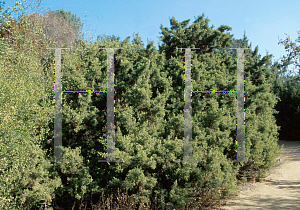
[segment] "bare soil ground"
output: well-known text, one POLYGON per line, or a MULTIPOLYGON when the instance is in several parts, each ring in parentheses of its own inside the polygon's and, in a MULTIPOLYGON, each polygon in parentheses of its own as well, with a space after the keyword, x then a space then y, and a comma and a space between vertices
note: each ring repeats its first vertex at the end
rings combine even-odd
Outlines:
POLYGON ((289 141, 279 140, 279 146, 284 145, 281 156, 277 158, 281 160, 270 170, 269 175, 260 182, 248 183, 239 186, 240 191, 239 191, 238 195, 231 199, 226 200, 226 204, 219 209, 225 210, 264 209, 270 209, 274 210, 279 209, 300 209, 300 141, 289 141))

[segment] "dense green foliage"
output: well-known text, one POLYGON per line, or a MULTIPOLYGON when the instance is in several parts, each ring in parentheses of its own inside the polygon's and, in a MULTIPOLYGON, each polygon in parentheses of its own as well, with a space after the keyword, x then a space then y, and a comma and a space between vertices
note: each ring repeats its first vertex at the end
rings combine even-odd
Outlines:
MULTIPOLYGON (((27 51, 19 49, 16 55, 1 55, 0 63, 1 73, 0 102, 3 106, 0 113, 1 152, 0 185, 5 187, 0 189, 1 203, 3 209, 37 209, 42 202, 41 208, 66 209, 78 208, 82 203, 89 209, 91 202, 97 203, 102 192, 106 194, 114 193, 120 188, 139 198, 141 203, 149 202, 154 209, 156 196, 158 202, 172 202, 178 210, 191 202, 191 198, 197 199, 203 205, 214 199, 232 195, 236 192, 236 180, 262 176, 271 168, 278 153, 278 128, 274 114, 278 113, 274 108, 283 92, 280 88, 285 85, 279 76, 280 65, 270 65, 271 54, 261 58, 257 48, 245 51, 245 152, 246 160, 255 159, 250 163, 234 163, 227 161, 235 159, 236 119, 236 93, 193 93, 192 99, 193 115, 193 159, 202 162, 186 163, 173 162, 177 160, 183 160, 184 150, 184 50, 176 50, 176 47, 197 47, 202 49, 192 51, 192 75, 193 91, 214 90, 236 90, 236 51, 223 49, 231 46, 244 48, 249 47, 247 38, 235 40, 228 32, 232 28, 223 25, 216 29, 208 26, 209 21, 202 14, 188 28, 189 20, 178 23, 173 17, 170 21, 171 29, 161 27, 163 44, 157 50, 150 41, 145 49, 139 37, 135 36, 132 42, 127 38, 122 43, 118 37, 99 37, 97 42, 88 44, 82 39, 75 39, 76 49, 62 51, 62 80, 63 90, 97 90, 106 91, 107 73, 107 52, 101 48, 124 48, 115 51, 115 141, 116 159, 125 161, 118 163, 99 163, 98 160, 104 160, 106 156, 106 93, 64 93, 62 110, 63 116, 63 159, 73 161, 70 163, 62 162, 50 163, 44 161, 53 159, 54 114, 53 97, 53 86, 54 56, 53 51, 42 58, 32 49, 30 56, 26 56, 30 47, 30 42, 23 46, 27 51)), ((294 90, 299 86, 295 84, 287 86, 294 90)), ((294 106, 300 103, 293 99, 294 106)), ((7 42, 0 39, 1 45, 7 42)))
MULTIPOLYGON (((45 162, 45 153, 41 147, 41 141, 45 134, 45 130, 41 129, 37 132, 38 125, 46 124, 48 120, 47 117, 51 109, 50 107, 51 103, 44 99, 45 89, 43 79, 43 70, 41 67, 37 51, 31 48, 35 36, 31 35, 26 37, 26 42, 20 44, 18 50, 9 42, 3 39, 0 40, 3 53, 0 60, 0 74, 1 78, 0 97, 0 111, 1 115, 0 122, 0 139, 1 143, 0 156, 1 161, 0 174, 0 209, 18 209, 16 208, 28 209, 34 207, 43 201, 48 203, 53 198, 55 189, 61 184, 60 177, 51 177, 49 170, 51 164, 45 162)), ((15 36, 20 37, 22 33, 16 33, 15 36)))

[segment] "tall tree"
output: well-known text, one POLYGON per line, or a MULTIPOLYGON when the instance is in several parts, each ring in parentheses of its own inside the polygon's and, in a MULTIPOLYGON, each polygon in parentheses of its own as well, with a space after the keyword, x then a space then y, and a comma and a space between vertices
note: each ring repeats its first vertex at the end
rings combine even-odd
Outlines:
POLYGON ((72 11, 65 12, 64 9, 60 9, 62 10, 58 10, 53 13, 57 14, 59 16, 64 18, 69 24, 73 26, 74 30, 75 30, 77 35, 76 38, 79 38, 83 24, 81 22, 80 17, 78 17, 71 12, 72 11))
POLYGON ((67 22, 63 17, 56 14, 52 11, 48 11, 45 15, 41 16, 34 14, 30 15, 30 21, 32 26, 36 25, 38 24, 43 26, 43 32, 45 36, 52 40, 56 48, 57 47, 68 47, 73 46, 76 38, 76 33, 77 33, 74 27, 67 22))
MULTIPOLYGON (((285 40, 280 39, 279 43, 277 44, 283 44, 288 54, 281 59, 282 62, 288 64, 295 64, 296 67, 298 67, 298 73, 300 76, 300 56, 299 58, 300 52, 300 46, 297 46, 297 42, 300 43, 300 31, 298 31, 298 39, 294 40, 296 41, 294 42, 291 41, 289 36, 287 36, 285 40)), ((286 32, 285 34, 287 35, 286 32)))

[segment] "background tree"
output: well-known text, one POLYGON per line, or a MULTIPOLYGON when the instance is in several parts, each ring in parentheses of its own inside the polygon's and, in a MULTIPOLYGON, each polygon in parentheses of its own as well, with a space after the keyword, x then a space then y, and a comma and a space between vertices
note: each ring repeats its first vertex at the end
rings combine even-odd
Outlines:
POLYGON ((48 11, 45 15, 41 16, 34 14, 30 15, 30 21, 32 26, 36 25, 38 21, 40 23, 39 24, 43 26, 43 34, 50 39, 55 46, 53 47, 72 47, 76 38, 76 32, 75 30, 63 17, 56 14, 52 11, 48 11))
POLYGON ((60 9, 62 10, 58 10, 53 13, 57 14, 59 16, 64 18, 69 24, 73 26, 73 27, 76 32, 76 38, 78 39, 80 35, 82 28, 83 24, 81 22, 80 17, 78 17, 71 12, 72 11, 65 12, 64 9, 60 9))
POLYGON ((290 71, 289 74, 285 75, 283 74, 287 72, 287 67, 293 63, 299 71, 299 61, 298 63, 299 55, 299 47, 295 43, 300 41, 300 37, 294 43, 290 41, 290 37, 287 37, 283 42, 280 38, 279 44, 284 45, 288 55, 281 58, 281 63, 277 62, 273 65, 279 66, 278 67, 281 71, 278 72, 278 78, 274 86, 274 90, 276 94, 280 99, 280 102, 276 105, 276 109, 280 112, 276 115, 277 123, 281 128, 280 133, 280 139, 287 140, 299 140, 300 136, 299 126, 300 112, 300 77, 299 73, 293 76, 290 71))
MULTIPOLYGON (((288 56, 282 56, 284 57, 280 60, 284 63, 291 64, 295 64, 296 67, 298 67, 298 74, 300 74, 300 56, 299 58, 300 47, 296 45, 298 41, 299 44, 300 42, 300 31, 298 31, 298 35, 299 35, 298 39, 296 39, 294 43, 291 41, 289 36, 284 40, 280 39, 279 43, 277 44, 283 44, 288 54, 286 55, 288 56)), ((287 35, 286 32, 285 34, 287 35)))

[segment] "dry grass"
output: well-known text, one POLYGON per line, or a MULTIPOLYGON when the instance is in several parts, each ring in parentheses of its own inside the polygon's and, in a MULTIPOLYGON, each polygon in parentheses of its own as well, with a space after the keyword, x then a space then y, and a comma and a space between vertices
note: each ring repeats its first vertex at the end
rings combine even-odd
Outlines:
MULTIPOLYGON (((141 203, 140 199, 136 199, 132 196, 129 196, 127 190, 123 194, 119 188, 117 194, 111 194, 107 197, 102 193, 99 201, 96 205, 92 203, 92 210, 115 210, 119 209, 134 210, 170 210, 168 209, 176 210, 170 202, 166 203, 157 203, 157 198, 155 198, 155 204, 151 206, 150 204, 146 203, 141 203)), ((184 207, 182 210, 189 210, 212 209, 220 209, 220 207, 226 203, 226 197, 221 197, 220 199, 216 199, 213 195, 213 197, 205 199, 202 203, 195 201, 198 199, 195 197, 190 198, 193 202, 184 207)), ((202 196, 198 196, 198 198, 202 196)))

